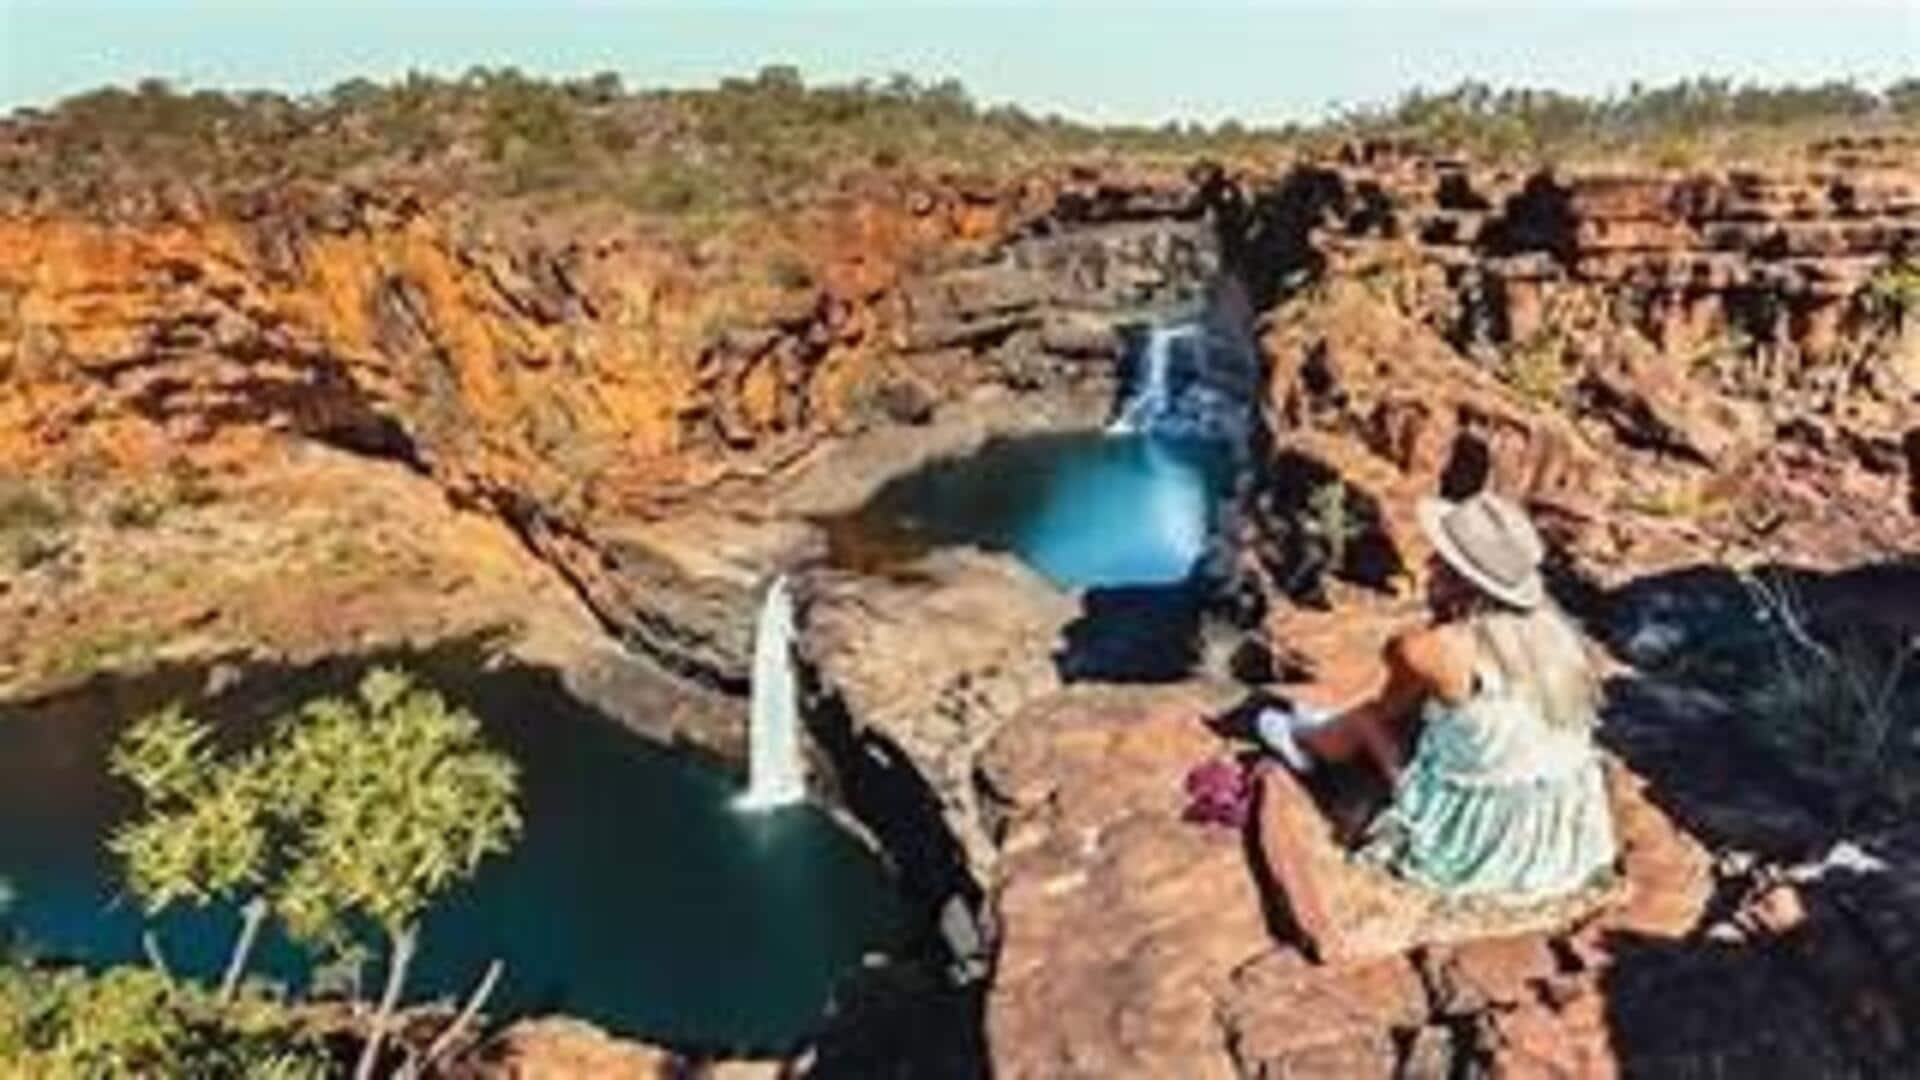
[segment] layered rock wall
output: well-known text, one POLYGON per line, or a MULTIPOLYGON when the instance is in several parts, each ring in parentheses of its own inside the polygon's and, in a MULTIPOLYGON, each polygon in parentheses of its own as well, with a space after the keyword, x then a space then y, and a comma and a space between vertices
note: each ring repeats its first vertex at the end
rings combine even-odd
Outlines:
POLYGON ((1375 584, 1421 562, 1408 516, 1414 496, 1491 486, 1530 500, 1588 569, 1607 575, 1708 559, 1732 545, 1766 546, 1768 554, 1840 565, 1912 544, 1910 433, 1919 421, 1911 263, 1920 240, 1920 174, 1888 163, 1844 171, 1694 175, 1513 174, 1424 158, 1302 168, 1259 195, 1227 191, 1228 261, 1271 300, 1260 336, 1270 364, 1268 415, 1277 454, 1255 515, 1257 547, 1284 555, 1265 574, 1284 592, 1317 525, 1304 520, 1313 489, 1341 480, 1371 552, 1332 573, 1375 584))

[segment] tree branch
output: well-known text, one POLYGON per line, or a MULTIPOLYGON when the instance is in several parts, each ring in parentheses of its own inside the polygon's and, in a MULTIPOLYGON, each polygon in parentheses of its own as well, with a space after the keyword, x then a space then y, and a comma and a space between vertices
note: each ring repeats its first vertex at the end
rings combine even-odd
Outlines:
POLYGON ((263 898, 255 897, 247 902, 242 909, 243 919, 242 926, 236 938, 219 990, 219 999, 222 1004, 230 1004, 237 992, 246 967, 246 962, 270 909, 263 898))
POLYGON ((142 948, 151 967, 163 977, 170 987, 174 981, 170 967, 165 957, 155 932, 149 929, 142 932, 141 939, 142 948))
POLYGON ((398 1003, 408 970, 417 946, 417 928, 408 926, 390 934, 391 946, 385 987, 354 1074, 355 1080, 372 1080, 389 1024, 398 1003))
POLYGON ((431 1043, 423 1056, 421 1064, 422 1070, 430 1069, 437 1059, 451 1049, 463 1030, 472 1024, 493 992, 504 970, 504 964, 496 958, 491 962, 462 1009, 431 1043))

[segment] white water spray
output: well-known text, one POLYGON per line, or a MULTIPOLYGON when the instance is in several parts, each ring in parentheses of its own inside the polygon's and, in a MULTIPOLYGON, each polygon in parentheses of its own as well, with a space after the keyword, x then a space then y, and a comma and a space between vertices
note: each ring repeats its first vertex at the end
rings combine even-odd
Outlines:
POLYGON ((1209 497, 1206 479, 1191 461, 1182 460, 1158 440, 1149 440, 1144 447, 1147 468, 1154 479, 1140 512, 1139 525, 1150 531, 1179 566, 1190 567, 1206 550, 1209 532, 1209 497))
POLYGON ((751 685, 749 740, 749 781, 747 789, 735 799, 734 806, 742 811, 763 811, 800 802, 805 796, 798 722, 798 681, 794 663, 795 609, 785 576, 776 578, 765 596, 756 627, 751 685))
POLYGON ((1131 433, 1149 431, 1156 418, 1169 413, 1175 405, 1172 384, 1171 370, 1174 362, 1176 342, 1191 340, 1201 336, 1202 328, 1197 324, 1156 325, 1150 329, 1140 360, 1143 370, 1137 378, 1134 392, 1110 427, 1114 433, 1131 433))

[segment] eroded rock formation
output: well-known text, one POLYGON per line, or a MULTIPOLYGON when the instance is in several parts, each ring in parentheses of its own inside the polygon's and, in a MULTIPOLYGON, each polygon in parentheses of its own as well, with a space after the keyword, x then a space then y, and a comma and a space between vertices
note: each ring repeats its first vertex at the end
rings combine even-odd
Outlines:
MULTIPOLYGON (((384 470, 361 514, 314 529, 370 538, 391 590, 435 588, 430 539, 485 527, 444 594, 513 606, 471 579, 540 569, 507 557, 509 534, 564 579, 628 645, 721 695, 742 688, 751 614, 770 571, 818 557, 814 515, 843 508, 922 454, 971 446, 994 431, 1099 422, 1113 394, 1124 323, 1197 298, 1220 271, 1250 298, 1266 368, 1265 421, 1239 554, 1282 668, 1326 675, 1336 656, 1363 656, 1421 563, 1411 499, 1490 484, 1527 498, 1554 538, 1572 588, 1603 592, 1646 573, 1717 561, 1742 548, 1835 565, 1913 548, 1920 494, 1912 313, 1884 308, 1881 276, 1912 254, 1920 210, 1911 173, 1887 168, 1698 177, 1501 173, 1449 162, 1394 157, 1291 165, 1276 174, 1068 172, 1000 186, 882 180, 706 239, 612 211, 577 208, 537 220, 392 192, 290 190, 251 200, 179 200, 120 223, 38 214, 0 220, 0 469, 88 492, 87 471, 156 476, 184 457, 231 478, 252 475, 274 454, 323 443, 326 468, 288 470, 269 507, 334 501, 369 457, 384 470), (380 522, 378 499, 451 502, 380 522)), ((1589 924, 1330 969, 1311 967, 1275 933, 1237 838, 1179 820, 1178 777, 1220 744, 1195 718, 1229 703, 1234 687, 1202 681, 1156 691, 1062 688, 1051 650, 1075 606, 1002 558, 946 555, 895 581, 813 569, 803 583, 821 765, 930 901, 961 893, 997 956, 984 1011, 995 1075, 1440 1075, 1483 1064, 1515 1074, 1677 1068, 1739 1072, 1759 1061, 1866 1069, 1899 1062, 1915 906, 1901 888, 1826 870, 1803 810, 1720 755, 1711 703, 1637 683, 1611 739, 1633 897, 1589 924), (1749 873, 1756 850, 1798 878, 1749 873)), ((112 588, 36 548, 0 577, 0 620, 41 640, 72 631, 73 600, 112 588)), ((260 538, 258 566, 295 540, 239 513, 212 536, 260 538)), ((190 511, 133 544, 205 561, 210 541, 170 549, 172 531, 220 516, 190 511)), ((738 732, 697 719, 648 729, 733 751, 738 732)), ((114 565, 113 514, 100 513, 74 549, 114 565)), ((39 645, 1 657, 21 685, 48 674, 39 645)), ((268 607, 259 580, 201 603, 268 607)), ((472 625, 428 604, 421 625, 472 625)), ((343 603, 342 624, 358 634, 367 612, 343 603)))

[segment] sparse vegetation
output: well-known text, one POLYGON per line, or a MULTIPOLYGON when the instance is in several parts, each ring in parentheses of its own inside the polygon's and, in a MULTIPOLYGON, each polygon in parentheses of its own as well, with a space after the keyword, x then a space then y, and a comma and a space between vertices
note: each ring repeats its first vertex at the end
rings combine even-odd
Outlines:
POLYGON ((1538 161, 1590 159, 1637 160, 1668 168, 1694 168, 1717 158, 1762 156, 1789 148, 1797 150, 1813 138, 1825 135, 1911 130, 1920 119, 1915 80, 1904 80, 1879 93, 1846 80, 1807 85, 1763 86, 1704 76, 1655 87, 1636 83, 1623 93, 1597 98, 1529 88, 1500 89, 1472 80, 1441 91, 1414 90, 1388 106, 1351 110, 1337 124, 1354 137, 1409 139, 1489 160, 1538 161))
POLYGON ((25 481, 0 481, 0 532, 15 532, 56 529, 65 525, 71 520, 71 511, 64 503, 39 486, 25 481))
POLYGON ((1889 328, 1900 328, 1920 315, 1920 262, 1900 258, 1888 263, 1871 277, 1862 291, 1861 297, 1869 315, 1889 328))
POLYGON ((1836 824, 1845 831, 1878 811, 1904 817, 1920 807, 1920 670, 1915 663, 1920 640, 1877 640, 1862 633, 1834 643, 1815 634, 1796 590, 1788 578, 1744 572, 1740 575, 1770 635, 1770 665, 1756 677, 1750 671, 1740 710, 1756 740, 1789 771, 1828 795, 1836 824))
POLYGON ((924 83, 908 75, 832 86, 807 86, 794 68, 771 65, 751 78, 728 79, 709 90, 627 91, 611 73, 554 82, 506 68, 475 68, 454 79, 418 73, 384 86, 359 78, 306 98, 266 92, 181 91, 160 80, 86 93, 10 121, 15 135, 33 141, 37 152, 0 156, 0 190, 53 192, 126 182, 137 172, 144 192, 184 179, 230 189, 302 179, 396 179, 445 183, 498 195, 605 199, 648 213, 679 215, 781 205, 803 192, 831 187, 848 174, 874 168, 994 174, 1067 153, 1229 153, 1273 140, 1237 127, 1091 127, 1055 117, 1035 117, 1013 106, 981 108, 955 80, 924 83))
POLYGON ((166 506, 154 493, 144 490, 131 490, 122 493, 109 503, 106 513, 109 524, 118 529, 149 529, 159 524, 166 512, 166 506))
POLYGON ((85 679, 109 669, 139 666, 151 658, 157 644, 150 631, 143 627, 131 625, 116 625, 63 641, 46 664, 46 669, 58 678, 85 679))
POLYGON ((1689 372, 1731 379, 1738 374, 1738 369, 1754 355, 1756 346, 1751 336, 1735 327, 1729 327, 1698 342, 1685 353, 1684 362, 1689 372))
POLYGON ((787 290, 807 289, 814 285, 814 276, 810 267, 799 257, 790 253, 777 253, 769 258, 765 267, 768 281, 776 287, 787 290))
POLYGON ((1335 570, 1346 563, 1349 545, 1361 532, 1350 511, 1348 492, 1345 483, 1335 480, 1317 487, 1309 496, 1304 528, 1323 548, 1325 563, 1330 570, 1335 570))
POLYGON ((1568 342, 1560 332, 1545 330, 1513 345, 1502 358, 1497 374, 1512 388, 1530 401, 1549 408, 1559 408, 1566 405, 1576 374, 1567 360, 1568 342))
POLYGON ((1280 570, 1280 590, 1290 595, 1320 594, 1347 563, 1351 546, 1364 532, 1354 510, 1349 489, 1339 478, 1333 477, 1317 484, 1305 492, 1304 500, 1282 516, 1280 523, 1285 533, 1273 547, 1288 553, 1280 570))
POLYGON ((1700 78, 1598 98, 1469 82, 1441 91, 1416 91, 1387 106, 1349 110, 1319 124, 1254 127, 1239 122, 1096 126, 1006 105, 983 107, 955 80, 926 82, 904 75, 837 85, 808 85, 792 67, 772 66, 703 90, 630 90, 612 73, 549 81, 508 68, 476 68, 454 78, 417 73, 384 85, 358 78, 306 97, 254 91, 181 90, 161 80, 93 91, 5 120, 0 136, 0 192, 54 200, 70 193, 78 210, 98 208, 107 189, 129 190, 161 203, 179 196, 167 188, 184 180, 215 195, 302 180, 397 181, 512 197, 606 201, 646 213, 679 217, 783 206, 869 170, 1004 176, 1050 161, 1121 154, 1131 158, 1256 160, 1300 150, 1321 151, 1350 140, 1392 140, 1512 162, 1594 157, 1659 161, 1676 167, 1803 144, 1813 136, 1920 128, 1912 79, 1878 92, 1843 82, 1771 88, 1700 78))
POLYGON ((1714 488, 1710 478, 1693 475, 1682 475, 1654 486, 1629 492, 1624 499, 1627 509, 1650 516, 1685 521, 1696 521, 1725 509, 1726 500, 1714 488))
POLYGON ((155 527, 176 510, 205 507, 218 500, 220 494, 204 468, 184 458, 176 458, 158 476, 146 482, 131 485, 114 494, 107 503, 106 516, 108 523, 117 529, 147 529, 155 527))
POLYGON ((29 571, 51 562, 65 550, 65 544, 56 536, 47 532, 22 530, 18 531, 0 531, 0 564, 19 572, 29 571))
POLYGON ((58 556, 65 548, 62 532, 73 522, 73 512, 65 501, 56 497, 40 485, 23 480, 0 480, 0 567, 16 572, 25 572, 46 564, 58 556))

